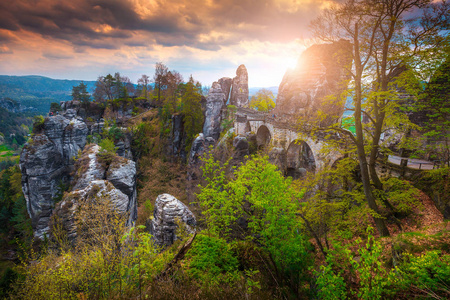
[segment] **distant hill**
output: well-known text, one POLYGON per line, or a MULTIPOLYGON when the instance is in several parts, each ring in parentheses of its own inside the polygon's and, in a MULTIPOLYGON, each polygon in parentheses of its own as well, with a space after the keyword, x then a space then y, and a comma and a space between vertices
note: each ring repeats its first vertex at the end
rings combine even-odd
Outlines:
MULTIPOLYGON (((9 98, 27 107, 35 107, 39 113, 46 113, 49 111, 50 103, 71 100, 72 87, 78 85, 82 80, 64 80, 54 79, 42 76, 37 76, 33 75, 29 76, 14 76, 0 75, 0 99, 5 98, 9 98)), ((84 81, 88 88, 89 93, 93 90, 96 81, 84 81)))

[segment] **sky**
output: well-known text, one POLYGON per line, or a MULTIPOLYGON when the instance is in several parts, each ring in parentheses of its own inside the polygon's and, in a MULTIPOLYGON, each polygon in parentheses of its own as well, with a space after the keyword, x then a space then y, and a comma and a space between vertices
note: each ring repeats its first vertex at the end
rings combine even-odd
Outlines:
POLYGON ((155 62, 163 62, 172 70, 180 72, 186 81, 190 74, 204 85, 208 85, 222 77, 234 77, 238 66, 243 63, 249 72, 249 87, 267 87, 279 85, 288 67, 294 68, 299 56, 309 42, 308 24, 322 9, 330 5, 333 0, 120 0, 0 0, 0 75, 41 75, 59 79, 72 79, 95 80, 101 75, 118 72, 135 82, 143 74, 153 77, 155 62))

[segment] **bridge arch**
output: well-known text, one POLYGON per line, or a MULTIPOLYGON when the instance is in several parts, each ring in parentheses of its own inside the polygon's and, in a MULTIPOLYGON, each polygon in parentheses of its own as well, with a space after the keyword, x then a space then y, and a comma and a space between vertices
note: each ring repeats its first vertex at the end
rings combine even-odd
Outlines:
POLYGON ((303 140, 296 139, 289 144, 286 154, 286 174, 294 178, 298 178, 302 176, 307 172, 315 173, 317 167, 316 160, 314 154, 310 146, 307 142, 303 140))
POLYGON ((261 125, 258 129, 256 135, 257 144, 258 148, 262 148, 267 146, 270 142, 272 138, 272 135, 270 131, 267 126, 263 125, 261 125))

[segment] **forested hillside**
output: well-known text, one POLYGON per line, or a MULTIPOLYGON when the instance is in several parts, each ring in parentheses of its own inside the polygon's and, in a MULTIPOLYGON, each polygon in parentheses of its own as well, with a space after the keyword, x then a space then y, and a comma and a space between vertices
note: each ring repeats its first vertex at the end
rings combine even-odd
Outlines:
MULTIPOLYGON (((0 98, 10 98, 28 107, 35 107, 40 114, 44 114, 48 112, 50 107, 50 103, 71 100, 72 87, 78 85, 82 80, 59 80, 41 76, 12 76, 0 75, 0 98)), ((85 81, 89 91, 92 92, 95 82, 96 81, 85 81)))

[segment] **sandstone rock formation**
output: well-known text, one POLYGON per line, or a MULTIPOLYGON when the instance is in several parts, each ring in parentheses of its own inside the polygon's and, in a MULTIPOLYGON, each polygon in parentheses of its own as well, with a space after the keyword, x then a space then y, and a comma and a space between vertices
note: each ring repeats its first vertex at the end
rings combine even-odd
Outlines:
POLYGON ((136 166, 134 162, 122 157, 116 156, 112 163, 108 166, 99 161, 99 155, 100 147, 95 144, 90 144, 83 152, 76 164, 77 174, 74 180, 75 182, 71 191, 65 195, 61 201, 56 204, 53 215, 60 223, 59 225, 66 230, 69 240, 74 240, 77 236, 77 228, 75 222, 76 214, 80 212, 80 208, 84 204, 91 203, 110 202, 111 208, 118 213, 129 214, 125 224, 130 225, 136 220, 137 214, 136 189, 136 166))
POLYGON ((196 221, 194 216, 187 206, 170 194, 162 194, 157 197, 155 204, 153 219, 151 219, 149 226, 149 230, 156 244, 160 246, 167 246, 172 244, 177 239, 176 232, 178 226, 176 223, 177 219, 186 224, 186 227, 189 232, 193 232, 192 226, 196 226, 196 221))
POLYGON ((183 115, 179 114, 172 115, 172 123, 171 138, 169 142, 170 151, 170 155, 181 158, 182 161, 186 162, 186 149, 185 151, 186 143, 186 135, 184 129, 183 115))
POLYGON ((231 94, 230 100, 230 104, 239 107, 248 107, 249 102, 248 97, 249 97, 248 80, 248 75, 246 67, 244 65, 240 65, 237 70, 236 73, 237 76, 233 78, 231 94))
POLYGON ((61 115, 46 119, 43 132, 35 135, 31 141, 24 146, 20 158, 20 166, 22 174, 22 187, 26 201, 28 212, 32 220, 32 225, 35 232, 35 236, 42 237, 44 233, 48 231, 49 220, 54 204, 53 199, 58 192, 58 187, 62 184, 67 184, 70 178, 70 174, 73 163, 73 159, 86 143, 88 129, 86 125, 83 121, 69 113, 67 118, 61 115))
POLYGON ((279 117, 288 115, 298 117, 310 117, 320 109, 325 113, 334 116, 324 121, 327 122, 332 122, 341 117, 344 109, 345 99, 331 102, 326 96, 331 95, 338 96, 346 87, 346 82, 349 78, 347 71, 351 68, 352 59, 351 55, 352 47, 351 43, 345 40, 341 40, 330 44, 326 44, 314 45, 304 51, 300 57, 295 70, 288 70, 280 84, 274 113, 279 117))
POLYGON ((199 171, 200 157, 207 151, 208 147, 214 144, 215 140, 210 137, 205 138, 204 134, 200 133, 196 139, 194 140, 190 151, 188 163, 188 181, 196 180, 200 177, 198 175, 199 171))
MULTIPOLYGON (((91 117, 84 119, 77 114, 84 109, 79 102, 75 101, 62 102, 63 111, 57 115, 45 119, 41 132, 37 132, 23 148, 20 159, 20 166, 22 174, 22 187, 27 204, 27 209, 32 220, 32 224, 36 237, 42 238, 49 229, 49 222, 54 206, 54 199, 60 192, 62 185, 68 185, 72 178, 71 174, 74 170, 74 158, 85 146, 88 134, 99 133, 104 127, 103 119, 94 108, 92 112, 84 111, 85 115, 90 115, 99 118, 94 122, 91 117)), ((98 163, 91 162, 95 165, 90 166, 90 170, 86 178, 81 178, 75 183, 76 189, 81 189, 93 180, 106 179, 105 170, 100 167, 98 163)), ((117 142, 118 154, 131 160, 131 134, 125 134, 121 141, 117 142)), ((126 191, 127 196, 131 195, 131 191, 126 191)), ((110 173, 115 168, 110 168, 110 173)))
POLYGON ((236 72, 237 76, 233 79, 226 77, 224 77, 213 83, 206 99, 205 118, 203 129, 203 134, 207 137, 212 137, 216 142, 218 139, 222 130, 221 123, 225 116, 227 103, 240 107, 248 107, 248 101, 249 92, 248 87, 248 75, 247 70, 244 65, 240 65, 236 72))
POLYGON ((245 159, 245 157, 249 155, 249 144, 246 137, 240 136, 236 136, 233 141, 233 146, 235 149, 232 157, 233 159, 233 165, 240 163, 242 163, 245 159))
POLYGON ((203 134, 207 137, 211 137, 217 141, 220 135, 221 128, 222 114, 222 110, 224 107, 227 99, 226 97, 226 93, 222 90, 222 86, 218 82, 214 82, 211 87, 208 95, 206 101, 206 105, 205 120, 203 128, 203 134))

